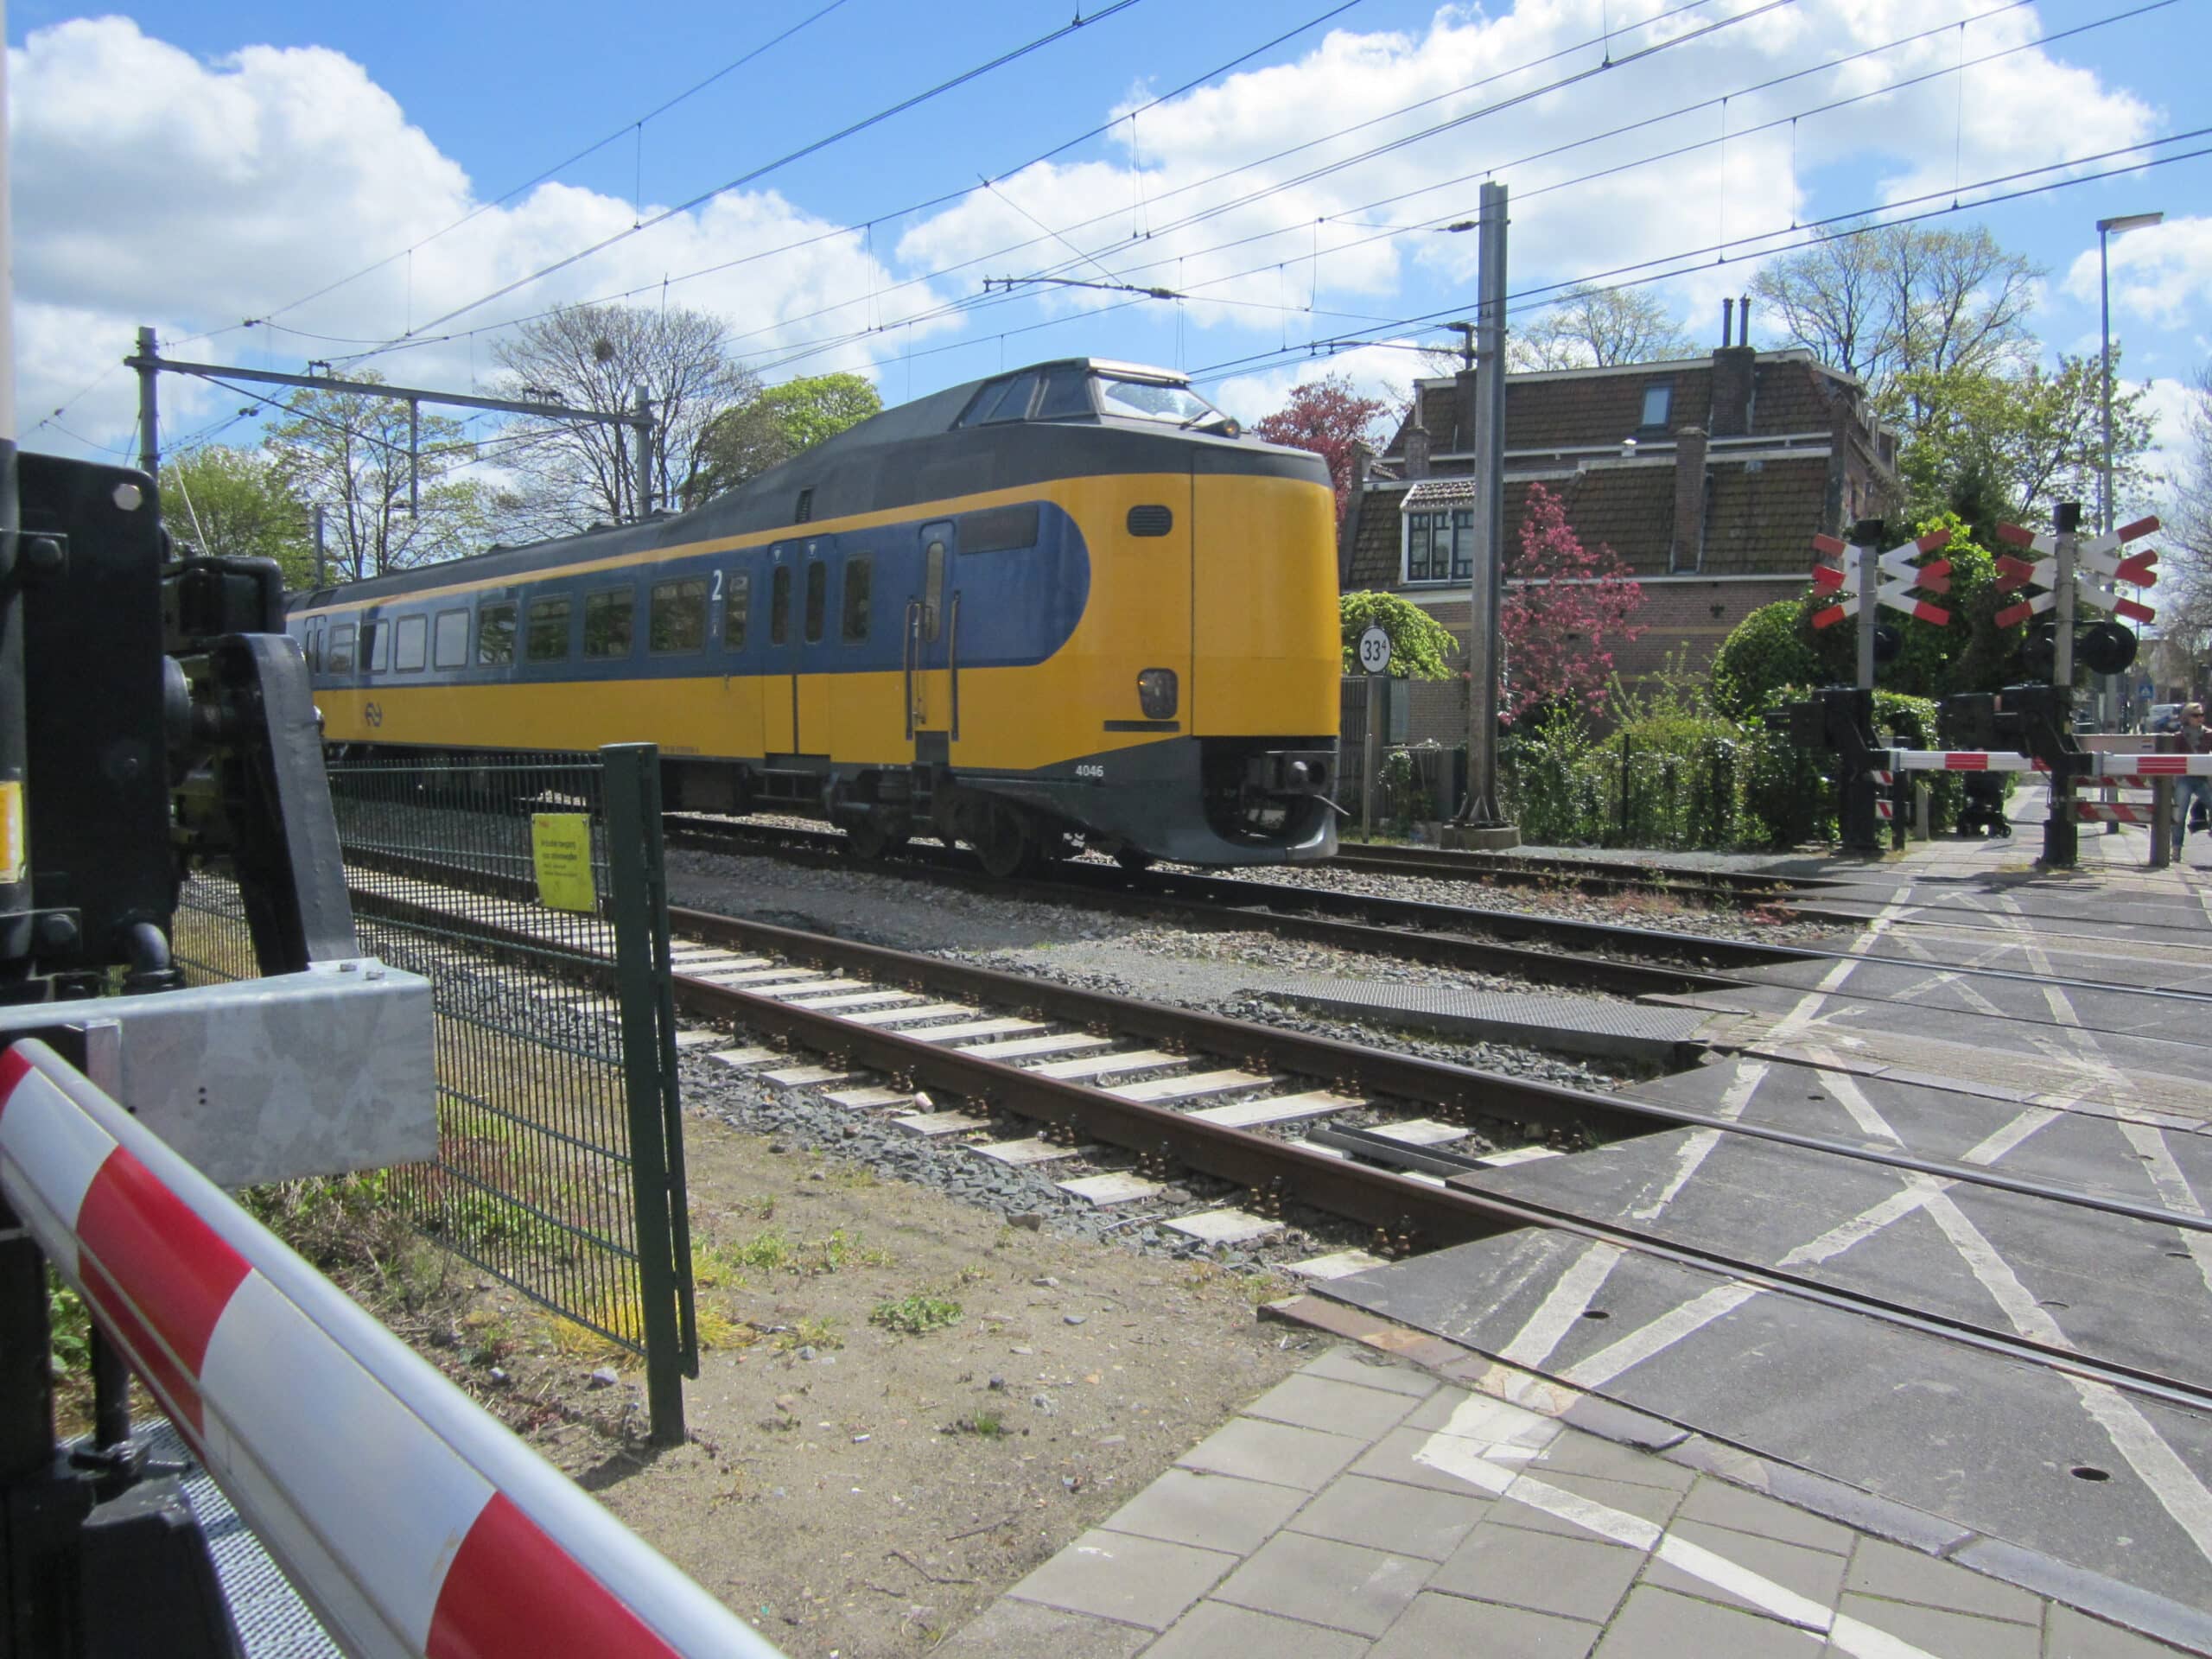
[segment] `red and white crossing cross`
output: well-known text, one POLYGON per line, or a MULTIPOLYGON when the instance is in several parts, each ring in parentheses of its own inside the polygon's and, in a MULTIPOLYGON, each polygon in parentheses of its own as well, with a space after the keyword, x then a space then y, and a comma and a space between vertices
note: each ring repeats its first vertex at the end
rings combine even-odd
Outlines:
MULTIPOLYGON (((1951 531, 1941 528, 1879 555, 1876 561, 1878 580, 1874 601, 1939 626, 1948 625, 1952 613, 1942 607, 1909 596, 1915 588, 1938 594, 1948 593, 1951 563, 1942 559, 1918 566, 1910 562, 1916 556, 1938 550, 1949 543, 1951 531)), ((1841 568, 1816 563, 1812 574, 1815 587, 1825 594, 1835 595, 1839 601, 1815 613, 1811 625, 1817 630, 1860 613, 1858 550, 1835 537, 1822 535, 1814 537, 1815 553, 1843 557, 1841 568)))
MULTIPOLYGON (((2121 617, 2146 623, 2155 620, 2155 609, 2119 594, 2116 584, 2124 582, 2140 587, 2155 585, 2157 553, 2152 549, 2122 558, 2119 551, 2126 543, 2158 530, 2160 520, 2152 515, 2121 528, 2076 543, 2075 581, 2077 597, 2121 617)), ((2040 556, 2031 562, 2003 553, 1997 560, 1997 590, 2008 593, 2032 584, 2047 590, 1999 611, 1993 619, 1999 627, 2008 626, 2052 608, 2056 602, 2057 542, 2053 536, 2005 523, 1996 528, 1999 539, 2040 556)))

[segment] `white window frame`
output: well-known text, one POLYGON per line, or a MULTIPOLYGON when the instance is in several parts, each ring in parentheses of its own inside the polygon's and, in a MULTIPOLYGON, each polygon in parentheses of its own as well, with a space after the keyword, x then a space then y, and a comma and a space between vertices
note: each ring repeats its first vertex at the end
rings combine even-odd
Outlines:
POLYGON ((1463 586, 1471 582, 1471 550, 1467 556, 1468 570, 1462 574, 1458 568, 1461 562, 1458 550, 1456 519, 1464 513, 1467 518, 1466 532, 1471 540, 1471 506, 1445 505, 1401 511, 1400 587, 1425 588, 1463 586), (1454 543, 1446 559, 1446 575, 1414 578, 1410 575, 1411 522, 1417 514, 1428 518, 1442 517, 1454 534, 1454 543))

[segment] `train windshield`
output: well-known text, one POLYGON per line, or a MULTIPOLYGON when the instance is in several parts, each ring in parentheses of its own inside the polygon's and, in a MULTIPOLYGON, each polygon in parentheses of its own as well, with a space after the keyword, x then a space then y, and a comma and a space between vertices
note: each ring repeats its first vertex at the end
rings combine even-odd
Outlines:
POLYGON ((1098 378, 1101 411, 1108 416, 1157 421, 1184 427, 1229 423, 1230 417, 1185 386, 1105 376, 1098 378))

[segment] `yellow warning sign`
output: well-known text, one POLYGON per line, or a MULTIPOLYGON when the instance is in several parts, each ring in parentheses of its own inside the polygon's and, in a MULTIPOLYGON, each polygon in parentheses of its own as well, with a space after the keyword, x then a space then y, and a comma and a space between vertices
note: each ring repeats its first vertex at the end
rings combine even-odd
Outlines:
POLYGON ((540 901, 549 908, 588 912, 596 910, 596 895, 591 858, 591 832, 588 815, 578 813, 538 813, 532 816, 532 853, 540 901))
POLYGON ((24 812, 23 784, 18 780, 0 781, 0 882, 18 883, 26 879, 27 841, 24 812))

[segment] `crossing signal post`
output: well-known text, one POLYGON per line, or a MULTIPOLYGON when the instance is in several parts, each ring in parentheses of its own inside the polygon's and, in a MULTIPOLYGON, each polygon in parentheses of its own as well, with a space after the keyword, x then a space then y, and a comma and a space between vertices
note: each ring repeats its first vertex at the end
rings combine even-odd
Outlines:
MULTIPOLYGON (((2063 741, 2044 737, 2051 752, 2050 812, 2046 825, 2043 863, 2054 868, 2072 868, 2078 860, 2079 815, 2074 798, 2074 779, 2088 772, 2072 741, 2072 708, 2075 660, 2100 675, 2123 671, 2133 664, 2138 645, 2133 632, 2107 617, 2076 632, 2077 618, 2083 604, 2138 624, 2155 620, 2155 609, 2119 593, 2119 583, 2146 588, 2156 583, 2156 551, 2124 554, 2126 545, 2160 528, 2154 516, 2090 538, 2080 536, 2081 504, 2068 502, 2056 505, 2052 533, 2040 533, 2010 524, 1998 526, 1999 539, 2037 556, 2026 560, 2008 553, 1999 557, 1996 586, 2003 593, 2040 588, 1997 613, 1994 620, 2002 628, 2050 613, 2055 623, 2049 646, 2050 699, 2037 710, 2037 727, 2063 733, 2063 741)), ((2022 649, 2026 667, 2039 678, 2047 668, 2035 638, 2022 649)), ((2008 700, 2030 688, 2009 689, 2008 700)))
POLYGON ((1843 844, 1847 852, 1878 853, 1882 849, 1881 826, 1895 810, 1885 810, 1884 787, 1869 759, 1873 752, 1873 691, 1878 664, 1893 658, 1901 642, 1894 630, 1878 624, 1878 613, 1884 607, 1938 626, 1948 626, 1951 613, 1914 592, 1948 594, 1951 566, 1948 561, 1914 562, 1948 545, 1951 532, 1941 529, 1885 551, 1878 550, 1889 533, 1884 520, 1859 520, 1848 543, 1826 535, 1815 537, 1815 554, 1840 558, 1839 565, 1815 562, 1812 574, 1815 588, 1832 601, 1811 618, 1816 631, 1853 617, 1859 620, 1856 686, 1821 690, 1792 730, 1796 741, 1806 746, 1833 747, 1842 758, 1839 818, 1843 844))

